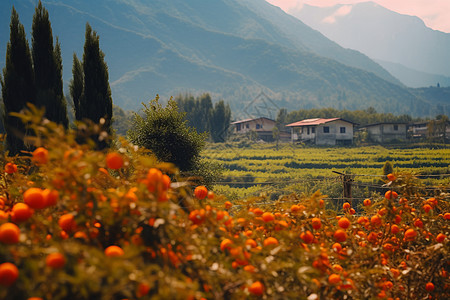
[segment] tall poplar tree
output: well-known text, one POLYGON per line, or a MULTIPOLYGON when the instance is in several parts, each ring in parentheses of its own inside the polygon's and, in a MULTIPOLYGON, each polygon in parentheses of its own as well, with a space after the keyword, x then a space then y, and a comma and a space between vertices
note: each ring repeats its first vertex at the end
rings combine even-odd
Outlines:
POLYGON ((226 140, 228 133, 228 129, 230 124, 231 116, 231 110, 228 104, 226 106, 223 100, 216 103, 212 112, 212 115, 210 120, 211 136, 214 142, 223 142, 226 140))
POLYGON ((80 100, 83 95, 84 83, 84 79, 83 66, 75 53, 73 55, 73 60, 72 73, 73 77, 71 81, 69 86, 70 90, 70 94, 74 105, 75 120, 80 120, 82 119, 81 115, 80 100))
POLYGON ((48 12, 39 0, 33 17, 32 30, 32 55, 35 75, 36 87, 36 106, 45 108, 45 116, 50 120, 62 124, 67 127, 68 123, 66 103, 63 92, 62 75, 62 63, 60 46, 58 41, 54 48, 52 30, 48 12))
POLYGON ((75 114, 81 119, 87 119, 91 120, 95 123, 99 123, 100 119, 104 118, 105 122, 103 126, 107 133, 111 133, 112 103, 111 92, 108 79, 108 68, 104 60, 104 53, 100 50, 99 43, 99 37, 96 32, 92 30, 91 26, 87 22, 86 26, 85 41, 83 59, 84 87, 83 93, 79 100, 78 112, 75 114))
POLYGON ((19 16, 14 7, 12 9, 10 25, 10 39, 7 45, 5 66, 3 70, 3 79, 1 80, 3 101, 5 113, 4 124, 7 135, 6 138, 6 147, 9 151, 10 155, 15 155, 26 148, 24 143, 25 127, 20 119, 9 114, 12 112, 19 112, 25 107, 27 102, 35 103, 35 86, 33 68, 31 55, 24 28, 19 19, 19 16))

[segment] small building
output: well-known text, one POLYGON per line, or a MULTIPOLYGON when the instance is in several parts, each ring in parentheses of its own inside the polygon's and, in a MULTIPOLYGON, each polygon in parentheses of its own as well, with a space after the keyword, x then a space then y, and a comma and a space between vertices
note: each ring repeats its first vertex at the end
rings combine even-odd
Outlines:
POLYGON ((422 139, 427 138, 429 134, 428 129, 428 122, 414 122, 416 123, 409 124, 407 127, 407 132, 410 138, 413 139, 422 139))
POLYGON ((382 123, 376 123, 360 127, 366 130, 368 134, 368 139, 373 142, 383 143, 387 142, 400 141, 404 142, 407 138, 407 123, 393 123, 386 122, 382 123))
POLYGON ((300 142, 311 143, 317 145, 350 145, 353 143, 354 123, 340 118, 331 118, 327 119, 321 118, 316 118, 312 119, 308 119, 286 125, 286 126, 291 128, 291 138, 293 142, 300 141, 300 142))
POLYGON ((238 134, 244 134, 252 132, 252 131, 256 133, 259 139, 266 141, 273 141, 273 129, 276 125, 275 121, 265 117, 261 117, 259 118, 251 119, 247 119, 234 122, 230 123, 234 126, 233 133, 238 134))

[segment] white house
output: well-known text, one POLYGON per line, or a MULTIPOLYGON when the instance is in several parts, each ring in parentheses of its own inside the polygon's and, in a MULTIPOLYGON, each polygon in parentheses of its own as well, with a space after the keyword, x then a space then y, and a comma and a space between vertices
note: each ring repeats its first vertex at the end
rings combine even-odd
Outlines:
POLYGON ((258 135, 258 138, 267 141, 273 141, 273 129, 276 125, 276 121, 263 117, 259 118, 242 120, 231 123, 231 125, 234 125, 233 133, 238 134, 244 134, 248 133, 252 131, 258 135))
POLYGON ((291 128, 291 138, 294 143, 296 141, 307 142, 318 145, 350 145, 353 143, 354 123, 340 118, 332 118, 328 119, 320 118, 315 118, 313 119, 308 119, 286 125, 286 126, 291 128))

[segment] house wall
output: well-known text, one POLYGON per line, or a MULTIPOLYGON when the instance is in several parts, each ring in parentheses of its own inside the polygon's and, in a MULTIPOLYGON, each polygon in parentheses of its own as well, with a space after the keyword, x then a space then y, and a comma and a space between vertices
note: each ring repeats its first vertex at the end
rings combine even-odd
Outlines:
POLYGON ((251 121, 235 124, 234 125, 234 133, 246 133, 252 131, 272 131, 275 126, 276 122, 271 120, 265 119, 257 119, 255 120, 249 120, 251 121))
POLYGON ((406 140, 406 124, 378 124, 371 126, 367 127, 367 131, 371 140, 375 142, 388 142, 394 140, 399 140, 403 141, 406 140))
POLYGON ((353 124, 341 120, 337 120, 331 122, 319 125, 316 130, 316 145, 326 145, 347 144, 353 144, 353 124), (328 132, 326 132, 326 127, 328 127, 328 132), (343 132, 341 132, 341 127, 342 129, 343 132))
POLYGON ((312 141, 314 143, 318 145, 332 145, 341 144, 345 145, 353 143, 353 124, 340 120, 334 121, 319 125, 311 126, 296 127, 292 127, 292 140, 312 141), (327 131, 324 127, 328 128, 328 132, 324 132, 327 131), (343 130, 341 133, 341 128, 345 128, 343 130))

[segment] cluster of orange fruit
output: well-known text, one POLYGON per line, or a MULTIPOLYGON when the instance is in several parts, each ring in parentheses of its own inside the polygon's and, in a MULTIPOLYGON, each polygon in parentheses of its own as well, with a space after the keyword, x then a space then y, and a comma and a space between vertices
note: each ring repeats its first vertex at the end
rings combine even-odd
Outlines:
MULTIPOLYGON (((398 175, 387 175, 392 187, 383 197, 366 199, 356 206, 346 202, 338 212, 328 209, 323 196, 317 193, 309 197, 289 195, 269 204, 258 198, 239 200, 234 203, 202 186, 193 189, 187 184, 174 184, 166 166, 156 167, 146 160, 134 157, 134 152, 126 150, 100 154, 84 149, 69 149, 58 154, 39 146, 31 155, 32 167, 5 159, 2 190, 0 197, 0 262, 0 285, 5 286, 0 292, 0 298, 21 295, 46 297, 50 292, 59 294, 58 285, 49 285, 46 278, 36 279, 41 290, 33 288, 24 277, 39 274, 42 269, 56 282, 65 280, 58 272, 88 277, 105 265, 128 273, 98 271, 99 281, 111 284, 100 291, 105 294, 112 285, 119 285, 125 290, 112 298, 142 298, 152 295, 182 295, 189 299, 264 297, 268 298, 351 299, 375 298, 384 299, 427 297, 438 299, 450 291, 449 229, 450 206, 445 194, 431 196, 409 193, 408 187, 397 184, 398 175), (162 290, 168 281, 183 288, 162 290), (42 252, 46 258, 40 263, 42 252)), ((95 284, 85 283, 84 288, 88 290, 95 284)), ((84 282, 79 277, 72 282, 84 282)), ((67 280, 60 287, 69 285, 67 280)))

